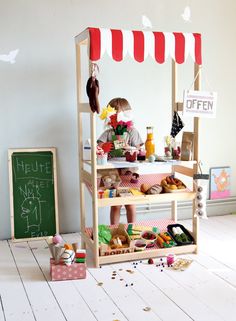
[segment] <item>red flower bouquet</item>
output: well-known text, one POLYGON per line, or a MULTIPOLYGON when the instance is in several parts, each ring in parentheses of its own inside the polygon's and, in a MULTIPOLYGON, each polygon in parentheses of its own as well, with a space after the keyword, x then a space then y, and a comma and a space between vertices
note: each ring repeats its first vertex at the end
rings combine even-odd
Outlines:
POLYGON ((114 149, 110 151, 110 155, 113 157, 119 157, 123 156, 123 149, 127 143, 127 138, 129 129, 132 128, 133 124, 132 119, 132 114, 130 110, 126 111, 117 112, 114 108, 108 105, 105 109, 104 107, 103 110, 100 116, 101 120, 105 120, 105 124, 108 128, 112 129, 114 133, 112 136, 113 143, 114 145, 114 149))

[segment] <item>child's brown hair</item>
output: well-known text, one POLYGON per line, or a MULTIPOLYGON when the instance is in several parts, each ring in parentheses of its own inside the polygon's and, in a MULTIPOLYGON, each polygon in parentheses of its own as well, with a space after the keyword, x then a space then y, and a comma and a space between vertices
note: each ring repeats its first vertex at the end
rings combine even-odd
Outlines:
POLYGON ((124 98, 123 98, 117 97, 119 98, 114 98, 110 101, 108 105, 109 105, 114 108, 115 108, 117 112, 125 111, 130 110, 132 109, 128 101, 124 98))

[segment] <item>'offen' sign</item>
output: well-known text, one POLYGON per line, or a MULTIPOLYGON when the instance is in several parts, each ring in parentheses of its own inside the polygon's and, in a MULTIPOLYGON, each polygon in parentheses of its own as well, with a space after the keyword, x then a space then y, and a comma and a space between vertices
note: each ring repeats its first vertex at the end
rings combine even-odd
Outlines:
POLYGON ((184 92, 183 107, 183 112, 184 116, 198 117, 209 118, 215 118, 216 116, 216 109, 217 93, 215 92, 193 91, 189 90, 185 90, 184 92))

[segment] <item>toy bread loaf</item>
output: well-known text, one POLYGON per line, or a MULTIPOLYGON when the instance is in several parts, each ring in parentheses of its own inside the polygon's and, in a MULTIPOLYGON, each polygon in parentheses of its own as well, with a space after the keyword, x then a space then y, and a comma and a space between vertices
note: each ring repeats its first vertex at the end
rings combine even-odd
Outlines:
POLYGON ((151 188, 149 188, 146 192, 146 194, 152 195, 155 194, 160 194, 162 191, 162 187, 158 184, 154 184, 156 185, 151 186, 151 188))
POLYGON ((167 176, 166 178, 161 181, 161 184, 164 189, 170 190, 185 189, 186 187, 186 185, 179 179, 171 176, 167 176))
POLYGON ((151 186, 147 184, 141 184, 140 188, 141 192, 146 193, 148 189, 150 189, 151 186))
POLYGON ((123 235, 118 234, 114 235, 110 241, 110 245, 112 249, 115 249, 125 247, 125 245, 127 242, 127 240, 125 236, 123 235))

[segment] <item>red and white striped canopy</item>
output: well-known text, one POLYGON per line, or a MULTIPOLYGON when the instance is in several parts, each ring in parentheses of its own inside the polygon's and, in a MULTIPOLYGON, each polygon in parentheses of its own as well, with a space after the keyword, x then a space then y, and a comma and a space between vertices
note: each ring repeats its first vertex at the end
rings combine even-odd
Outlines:
POLYGON ((196 64, 202 65, 201 48, 201 34, 197 33, 188 33, 143 31, 120 30, 99 28, 88 28, 90 39, 90 60, 95 62, 102 58, 105 51, 106 53, 116 61, 122 61, 128 53, 132 58, 138 62, 143 62, 146 58, 149 55, 159 63, 164 63, 170 55, 177 63, 182 64, 187 58, 189 54, 196 64))

